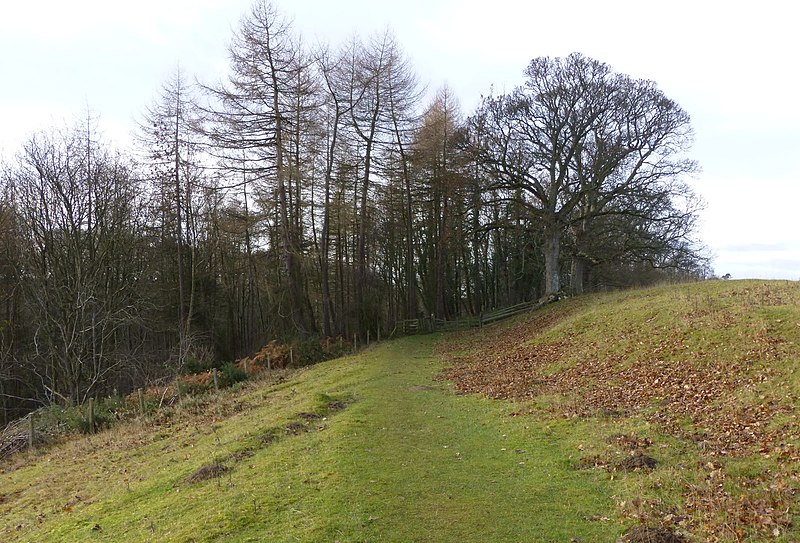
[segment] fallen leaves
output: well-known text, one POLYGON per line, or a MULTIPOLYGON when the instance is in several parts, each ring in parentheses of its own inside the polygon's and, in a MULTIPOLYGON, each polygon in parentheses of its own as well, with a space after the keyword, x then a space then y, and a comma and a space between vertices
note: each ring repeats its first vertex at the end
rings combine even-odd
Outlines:
POLYGON ((482 393, 492 398, 522 400, 544 395, 555 395, 572 400, 557 406, 565 416, 615 416, 648 411, 647 418, 680 435, 687 420, 703 433, 691 437, 714 455, 727 456, 749 453, 754 450, 770 451, 779 447, 786 454, 786 440, 769 425, 776 415, 792 413, 794 408, 780 399, 761 397, 760 401, 743 409, 738 393, 756 388, 774 376, 766 363, 785 355, 784 340, 756 327, 744 341, 744 351, 723 356, 729 348, 721 342, 706 340, 701 331, 688 322, 676 333, 668 329, 627 330, 625 344, 630 352, 615 352, 606 345, 585 345, 577 338, 564 338, 557 341, 531 343, 531 339, 567 316, 551 312, 542 318, 530 320, 509 328, 493 330, 485 337, 472 333, 455 336, 441 352, 453 364, 441 377, 453 382, 456 390, 467 393, 482 393), (457 358, 446 353, 459 351, 457 358), (576 362, 576 352, 584 355, 576 362), (754 368, 753 359, 760 361, 754 368))
MULTIPOLYGON (((793 364, 800 360, 798 333, 790 318, 769 313, 773 305, 796 307, 800 301, 797 289, 730 285, 731 290, 719 296, 694 299, 681 310, 655 299, 647 317, 638 321, 622 305, 610 311, 582 314, 580 304, 533 313, 509 326, 447 336, 438 352, 451 366, 441 375, 461 393, 477 393, 506 400, 557 399, 539 404, 556 416, 613 418, 636 415, 654 424, 667 434, 694 443, 710 467, 702 484, 687 484, 684 507, 691 518, 691 529, 707 541, 740 540, 753 532, 768 536, 783 534, 791 522, 796 490, 800 485, 795 471, 800 460, 797 444, 800 439, 800 399, 793 388, 784 386, 783 380, 794 373, 793 364), (720 460, 755 456, 780 462, 787 469, 765 474, 762 480, 748 481, 729 476, 720 460), (655 318, 660 311, 674 315, 669 323, 655 318), (604 337, 591 332, 602 328, 604 337), (547 332, 557 326, 558 334, 547 332)), ((583 457, 576 468, 655 469, 655 460, 641 453, 653 443, 633 435, 617 435, 613 443, 631 453, 623 462, 615 463, 596 456, 583 457)), ((673 518, 684 518, 671 511, 673 518)))

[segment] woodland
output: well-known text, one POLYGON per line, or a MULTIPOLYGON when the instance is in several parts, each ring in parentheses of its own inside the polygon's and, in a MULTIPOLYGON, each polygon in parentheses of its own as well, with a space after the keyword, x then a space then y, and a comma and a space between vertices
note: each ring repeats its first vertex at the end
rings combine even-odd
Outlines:
POLYGON ((134 149, 117 150, 103 140, 92 113, 68 128, 36 133, 0 171, 0 424, 46 403, 74 404, 115 391, 126 391, 183 370, 189 363, 231 361, 254 352, 269 342, 319 342, 320 338, 390 336, 402 320, 424 317, 452 320, 531 300, 708 276, 707 262, 693 237, 700 203, 688 184, 698 165, 687 156, 693 139, 689 115, 652 82, 619 73, 606 64, 578 53, 558 58, 536 57, 524 69, 519 86, 503 95, 488 91, 474 111, 462 113, 457 95, 445 87, 433 92, 422 85, 391 31, 332 46, 308 47, 271 0, 256 0, 230 39, 228 73, 217 82, 201 81, 177 70, 142 111, 134 149))

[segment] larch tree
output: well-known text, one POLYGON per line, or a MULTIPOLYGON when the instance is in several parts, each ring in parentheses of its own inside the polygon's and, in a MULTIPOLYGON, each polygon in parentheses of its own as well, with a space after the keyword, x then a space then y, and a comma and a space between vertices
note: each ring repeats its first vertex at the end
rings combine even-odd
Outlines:
POLYGON ((177 368, 182 367, 191 348, 192 328, 191 324, 195 298, 196 242, 196 211, 193 195, 203 173, 198 161, 199 145, 196 139, 197 113, 194 108, 195 99, 192 88, 179 68, 164 84, 151 105, 147 107, 139 126, 138 141, 141 146, 150 184, 155 225, 163 252, 162 272, 167 274, 169 270, 175 270, 177 297, 171 292, 161 293, 162 299, 177 299, 177 368))
MULTIPOLYGON (((349 72, 349 99, 350 123, 348 128, 352 135, 359 157, 360 174, 357 180, 359 184, 357 197, 358 207, 355 264, 355 281, 364 288, 368 283, 369 248, 370 243, 369 234, 372 223, 370 207, 370 196, 373 184, 380 170, 376 164, 380 156, 387 156, 386 148, 395 145, 402 145, 402 129, 413 109, 418 92, 416 78, 404 54, 391 33, 387 31, 372 37, 366 46, 354 39, 351 49, 349 72)), ((377 317, 374 306, 376 301, 376 295, 365 297, 365 289, 360 288, 355 291, 355 303, 359 315, 357 327, 364 330, 377 317)))
POLYGON ((288 315, 292 330, 303 337, 315 332, 315 324, 304 289, 299 229, 302 220, 296 216, 299 202, 293 202, 292 183, 300 181, 294 178, 292 154, 292 138, 298 141, 297 131, 303 127, 294 126, 299 115, 298 105, 303 99, 299 94, 307 90, 301 82, 310 65, 296 38, 291 25, 270 0, 257 0, 242 21, 230 47, 230 73, 227 83, 207 88, 214 103, 206 108, 211 117, 206 131, 223 168, 235 177, 244 175, 261 185, 264 205, 274 205, 279 248, 286 285, 286 300, 279 313, 288 315))
POLYGON ((457 272, 457 259, 461 255, 462 225, 465 213, 463 201, 464 158, 456 145, 462 121, 457 100, 448 88, 444 87, 438 93, 423 115, 421 125, 416 135, 413 157, 415 180, 420 195, 424 201, 419 231, 424 232, 427 242, 422 244, 420 260, 427 263, 423 279, 428 309, 439 318, 447 319, 459 312, 458 304, 451 299, 457 291, 451 276, 457 272))

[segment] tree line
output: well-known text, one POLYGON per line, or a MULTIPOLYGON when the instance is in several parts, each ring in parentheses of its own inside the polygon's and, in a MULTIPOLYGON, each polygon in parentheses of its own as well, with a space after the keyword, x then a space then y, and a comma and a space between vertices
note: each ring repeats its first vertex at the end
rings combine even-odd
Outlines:
POLYGON ((80 403, 89 397, 127 389, 179 371, 191 360, 228 361, 253 352, 269 341, 391 334, 399 321, 426 316, 449 319, 543 297, 705 275, 705 262, 691 239, 699 205, 687 182, 697 165, 686 157, 692 136, 689 116, 650 81, 634 79, 582 54, 532 60, 519 87, 505 94, 485 96, 472 114, 462 114, 457 98, 446 86, 429 99, 393 34, 386 32, 333 47, 306 48, 291 24, 270 0, 256 0, 230 41, 228 78, 218 83, 194 82, 177 70, 142 113, 135 150, 117 151, 101 140, 91 114, 71 129, 35 134, 2 170, 0 275, 3 316, 0 326, 0 400, 4 419, 36 402, 80 403))

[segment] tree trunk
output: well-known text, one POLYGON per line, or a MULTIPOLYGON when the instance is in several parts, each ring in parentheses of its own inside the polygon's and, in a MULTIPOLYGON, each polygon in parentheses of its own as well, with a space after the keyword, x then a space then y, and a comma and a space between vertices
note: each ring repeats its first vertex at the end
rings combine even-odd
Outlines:
POLYGON ((572 255, 571 272, 571 289, 573 294, 579 295, 584 293, 585 280, 588 270, 587 262, 585 258, 579 255, 572 255))
POLYGON ((323 332, 326 337, 332 336, 331 315, 332 317, 332 300, 330 292, 329 261, 330 227, 330 215, 331 211, 330 194, 330 187, 331 183, 330 176, 326 174, 325 187, 325 205, 321 238, 320 272, 321 276, 322 312, 323 328, 323 332))
POLYGON ((556 294, 561 289, 560 282, 559 264, 560 256, 560 232, 555 226, 547 226, 544 233, 545 237, 543 247, 543 254, 545 261, 545 289, 544 296, 547 297, 556 294))
POLYGON ((360 212, 357 245, 357 260, 356 265, 358 285, 355 294, 357 310, 359 315, 357 325, 359 329, 366 324, 367 316, 364 293, 367 285, 367 255, 366 244, 368 220, 368 200, 373 148, 379 110, 376 104, 371 120, 369 134, 365 140, 366 146, 364 161, 364 170, 360 198, 360 212))

